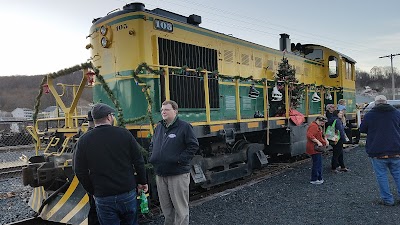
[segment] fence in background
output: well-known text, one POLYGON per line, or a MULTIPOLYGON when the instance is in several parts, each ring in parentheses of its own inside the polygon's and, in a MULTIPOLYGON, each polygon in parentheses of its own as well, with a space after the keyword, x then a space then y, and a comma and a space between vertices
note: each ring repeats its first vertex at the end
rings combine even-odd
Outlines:
POLYGON ((33 140, 31 135, 27 132, 26 127, 26 126, 30 126, 34 123, 31 121, 0 121, 0 147, 21 146, 21 147, 26 146, 30 146, 33 144, 33 140))

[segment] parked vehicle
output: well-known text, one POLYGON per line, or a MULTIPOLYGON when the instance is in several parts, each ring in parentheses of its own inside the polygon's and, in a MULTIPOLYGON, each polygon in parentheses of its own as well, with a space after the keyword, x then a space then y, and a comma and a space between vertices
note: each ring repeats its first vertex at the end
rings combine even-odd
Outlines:
MULTIPOLYGON (((368 112, 374 107, 375 107, 375 102, 373 101, 371 102, 364 107, 361 111, 361 120, 363 119, 364 115, 368 112)), ((393 106, 398 110, 400 110, 400 100, 388 100, 387 103, 393 106)))

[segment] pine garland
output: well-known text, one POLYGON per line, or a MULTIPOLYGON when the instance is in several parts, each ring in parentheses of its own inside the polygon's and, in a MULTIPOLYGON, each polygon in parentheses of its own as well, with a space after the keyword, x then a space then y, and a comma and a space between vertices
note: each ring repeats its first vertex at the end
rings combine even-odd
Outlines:
MULTIPOLYGON (((148 103, 148 107, 146 116, 133 119, 134 120, 129 120, 129 122, 135 122, 143 120, 147 117, 149 119, 151 127, 155 127, 155 123, 152 114, 152 107, 153 101, 150 95, 150 87, 149 85, 145 85, 142 89, 142 93, 143 92, 148 103)), ((149 73, 158 75, 163 76, 165 72, 162 68, 158 70, 154 70, 147 65, 146 63, 143 63, 138 66, 136 70, 134 71, 133 76, 137 84, 138 83, 145 83, 138 76, 138 74, 142 74, 146 72, 150 72, 149 73)))
MULTIPOLYGON (((47 82, 47 76, 53 79, 70 74, 83 69, 93 68, 98 80, 101 84, 103 88, 114 105, 118 113, 117 120, 119 126, 124 127, 126 123, 135 123, 144 120, 148 118, 152 126, 154 127, 154 122, 152 114, 152 106, 151 108, 153 102, 150 95, 149 91, 150 87, 149 85, 144 86, 142 90, 144 92, 146 99, 148 103, 148 107, 147 114, 143 116, 136 118, 124 120, 123 111, 118 100, 108 85, 105 81, 103 76, 99 74, 99 70, 92 65, 92 63, 82 63, 84 64, 74 66, 66 69, 61 70, 55 73, 51 73, 44 76, 40 85, 39 92, 36 98, 35 107, 33 118, 33 122, 36 123, 41 101, 40 100, 43 94, 43 87, 47 82)), ((147 72, 159 75, 164 75, 164 69, 154 70, 149 67, 146 63, 142 63, 136 69, 133 74, 136 83, 144 83, 138 76, 138 74, 143 74, 147 72)))
POLYGON ((43 76, 43 78, 41 82, 39 92, 35 100, 34 112, 33 117, 33 124, 36 124, 37 118, 38 112, 39 114, 39 109, 41 101, 40 102, 41 97, 43 94, 43 86, 47 81, 47 76, 43 76))
POLYGON ((47 82, 47 77, 49 77, 53 79, 70 74, 83 69, 93 68, 92 63, 82 63, 84 64, 74 66, 70 68, 64 69, 57 72, 48 74, 44 76, 40 85, 39 92, 35 100, 34 112, 33 117, 33 123, 36 124, 38 114, 41 102, 41 100, 40 100, 43 94, 43 87, 47 82))
POLYGON ((118 123, 118 126, 123 127, 125 127, 125 123, 123 117, 123 112, 119 102, 112 91, 108 85, 105 81, 103 76, 98 73, 100 72, 96 69, 95 71, 97 78, 101 84, 103 88, 106 92, 108 96, 113 103, 118 113, 117 119, 118 123))

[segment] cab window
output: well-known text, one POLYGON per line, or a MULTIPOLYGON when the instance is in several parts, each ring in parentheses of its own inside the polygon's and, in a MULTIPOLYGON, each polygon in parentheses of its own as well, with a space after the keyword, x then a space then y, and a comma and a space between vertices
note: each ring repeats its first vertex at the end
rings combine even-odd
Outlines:
POLYGON ((350 63, 346 61, 346 79, 351 80, 352 80, 352 67, 351 63, 350 63))
POLYGON ((338 76, 338 62, 337 58, 333 56, 329 56, 329 77, 332 78, 337 78, 338 76))
POLYGON ((305 58, 313 60, 322 60, 323 58, 323 51, 320 49, 306 49, 305 52, 305 58))

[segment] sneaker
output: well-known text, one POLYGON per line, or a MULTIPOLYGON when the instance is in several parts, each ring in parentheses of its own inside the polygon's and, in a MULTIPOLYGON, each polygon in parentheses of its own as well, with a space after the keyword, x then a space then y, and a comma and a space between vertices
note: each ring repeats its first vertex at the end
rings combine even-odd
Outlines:
POLYGON ((343 172, 350 172, 351 170, 347 168, 341 168, 340 171, 343 172))
POLYGON ((324 182, 323 178, 322 180, 316 180, 320 182, 320 184, 323 184, 324 182))
POLYGON ((336 173, 336 174, 341 172, 337 169, 332 169, 331 171, 332 173, 336 173))
POLYGON ((322 184, 321 181, 317 180, 315 181, 310 181, 311 184, 322 184))
POLYGON ((389 206, 393 206, 396 204, 392 203, 389 203, 382 200, 378 200, 380 201, 376 202, 380 205, 389 206))

